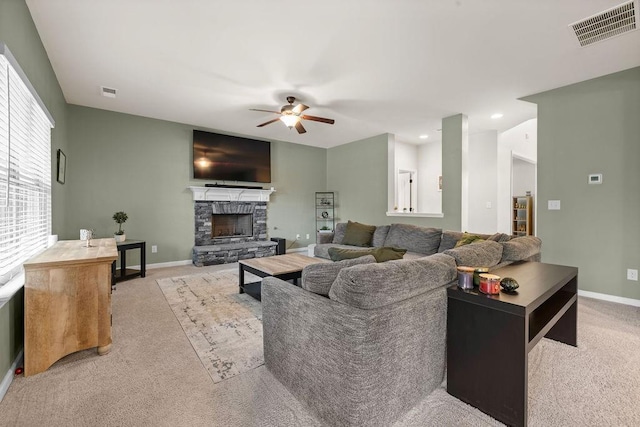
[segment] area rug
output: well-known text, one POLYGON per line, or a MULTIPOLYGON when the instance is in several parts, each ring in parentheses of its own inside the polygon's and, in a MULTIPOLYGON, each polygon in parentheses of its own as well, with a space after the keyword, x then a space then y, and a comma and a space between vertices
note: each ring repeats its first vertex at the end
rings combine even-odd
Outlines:
POLYGON ((159 286, 195 351, 210 375, 214 384, 248 371, 264 364, 262 339, 263 335, 262 322, 262 311, 260 302, 246 294, 238 294, 238 274, 236 270, 224 270, 213 273, 161 279, 157 280, 159 286))

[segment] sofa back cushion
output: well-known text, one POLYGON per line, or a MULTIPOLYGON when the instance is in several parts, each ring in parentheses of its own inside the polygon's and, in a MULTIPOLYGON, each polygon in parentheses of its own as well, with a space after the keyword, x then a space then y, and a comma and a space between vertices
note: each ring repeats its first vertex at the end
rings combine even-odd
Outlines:
POLYGON ((473 243, 444 251, 443 253, 455 258, 457 266, 480 267, 492 267, 501 262, 503 249, 502 244, 489 240, 484 241, 477 241, 473 243))
POLYGON ((335 262, 320 263, 309 265, 303 268, 301 275, 302 282, 301 287, 306 290, 324 296, 328 296, 330 289, 341 269, 357 265, 372 263, 376 262, 375 258, 371 255, 367 255, 353 259, 347 259, 343 261, 335 262))
POLYGON ((347 223, 337 223, 335 226, 334 234, 332 243, 337 244, 342 244, 342 243, 346 229, 347 223))
POLYGON ((454 258, 443 254, 439 254, 414 260, 402 260, 383 263, 360 265, 341 270, 338 274, 329 292, 330 299, 352 306, 363 309, 374 309, 407 299, 450 283, 456 279, 457 275, 456 267, 454 258))
POLYGON ((384 243, 390 228, 390 227, 391 226, 387 225, 376 226, 376 230, 373 235, 372 244, 373 247, 380 247, 384 246, 384 243))
POLYGON ((502 258, 502 262, 525 260, 541 252, 541 245, 542 243, 540 238, 533 236, 519 236, 521 237, 516 237, 506 242, 500 243, 503 247, 502 258))
POLYGON ((427 255, 435 254, 439 247, 441 238, 442 230, 438 228, 429 228, 406 224, 392 224, 385 240, 384 246, 388 246, 402 248, 412 252, 415 252, 427 255))
POLYGON ((376 226, 363 224, 356 222, 348 221, 342 241, 342 244, 347 245, 366 247, 370 247, 372 242, 373 235, 376 229, 376 226))
POLYGON ((407 250, 403 249, 391 247, 364 248, 360 249, 356 249, 337 247, 332 247, 327 250, 331 261, 340 261, 346 259, 351 259, 361 257, 367 255, 371 255, 375 257, 376 262, 382 262, 402 259, 407 250))
POLYGON ((458 231, 445 230, 442 233, 440 245, 437 252, 441 253, 449 249, 453 249, 460 240, 466 234, 472 234, 480 237, 485 240, 489 240, 499 242, 509 241, 510 237, 509 235, 502 233, 496 233, 492 235, 488 234, 472 233, 465 233, 458 231))

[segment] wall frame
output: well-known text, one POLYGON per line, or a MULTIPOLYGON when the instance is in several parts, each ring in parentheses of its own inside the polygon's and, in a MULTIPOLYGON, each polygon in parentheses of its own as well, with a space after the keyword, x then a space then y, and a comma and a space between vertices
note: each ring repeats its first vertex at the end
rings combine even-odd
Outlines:
POLYGON ((61 149, 57 149, 57 181, 62 184, 66 183, 65 182, 66 172, 66 156, 61 149))

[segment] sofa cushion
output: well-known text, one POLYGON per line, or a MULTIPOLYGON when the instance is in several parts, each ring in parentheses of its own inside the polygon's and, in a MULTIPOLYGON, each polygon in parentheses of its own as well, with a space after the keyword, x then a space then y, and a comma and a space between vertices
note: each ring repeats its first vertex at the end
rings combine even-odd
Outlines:
POLYGON ((403 248, 409 251, 421 253, 427 255, 435 254, 440 244, 442 230, 437 228, 429 228, 406 224, 392 224, 385 240, 384 246, 403 248))
POLYGON ((534 236, 521 236, 512 239, 506 242, 500 243, 503 247, 502 257, 502 261, 518 261, 527 259, 541 252, 541 239, 534 236))
POLYGON ((414 260, 402 260, 383 263, 360 265, 341 270, 331 288, 329 294, 330 299, 352 306, 363 309, 374 309, 407 299, 450 283, 455 280, 457 275, 455 261, 452 257, 442 254, 439 254, 414 260))
POLYGON ((390 226, 388 225, 383 225, 381 226, 377 226, 372 239, 372 246, 375 247, 380 247, 384 246, 384 243, 388 233, 390 226))
MULTIPOLYGON (((453 249, 465 233, 458 231, 445 230, 442 233, 440 245, 437 252, 441 253, 449 249, 453 249)), ((472 233, 475 235, 485 240, 490 240, 498 242, 502 242, 507 241, 511 238, 509 235, 502 233, 496 233, 492 235, 486 234, 476 233, 472 233)))
POLYGON ((341 269, 351 266, 377 262, 372 255, 368 255, 353 259, 347 259, 343 261, 335 262, 328 262, 309 265, 303 268, 301 275, 302 282, 301 287, 306 290, 321 295, 328 296, 331 286, 341 269))
POLYGON ((335 226, 333 241, 332 243, 337 244, 342 244, 347 224, 348 223, 337 223, 335 226))
POLYGON ((365 247, 371 246, 373 235, 376 229, 376 226, 363 224, 356 222, 348 221, 342 241, 342 244, 365 247))
POLYGON ((465 232, 455 245, 454 247, 458 247, 470 244, 477 241, 482 241, 487 240, 478 235, 474 234, 467 233, 465 232))
POLYGON ((468 245, 461 246, 453 249, 445 250, 444 253, 451 256, 456 259, 456 264, 460 266, 479 267, 491 267, 496 265, 501 262, 503 248, 502 244, 488 240, 475 242, 468 245))
POLYGON ((367 255, 371 255, 375 257, 376 262, 383 262, 391 260, 398 260, 403 258, 403 256, 407 251, 404 249, 389 247, 354 249, 333 247, 328 249, 328 253, 332 261, 338 261, 366 256, 367 255))

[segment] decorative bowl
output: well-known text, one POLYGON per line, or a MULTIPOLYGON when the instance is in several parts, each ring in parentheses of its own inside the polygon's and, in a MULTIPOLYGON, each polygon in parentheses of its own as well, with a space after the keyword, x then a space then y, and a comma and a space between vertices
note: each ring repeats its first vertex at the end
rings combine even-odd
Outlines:
POLYGON ((506 277, 501 279, 500 284, 502 288, 503 291, 508 292, 514 292, 519 286, 518 282, 514 278, 508 277, 506 277))

